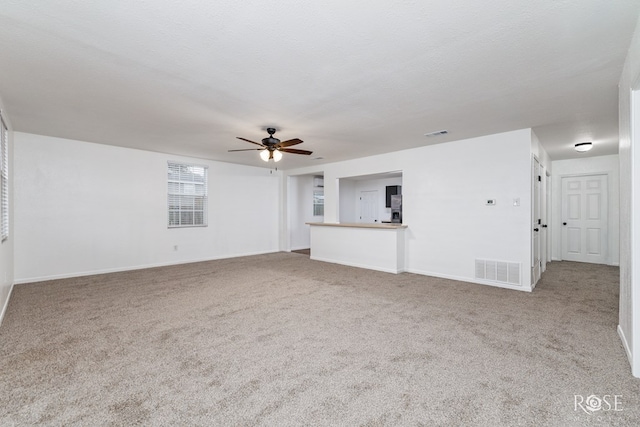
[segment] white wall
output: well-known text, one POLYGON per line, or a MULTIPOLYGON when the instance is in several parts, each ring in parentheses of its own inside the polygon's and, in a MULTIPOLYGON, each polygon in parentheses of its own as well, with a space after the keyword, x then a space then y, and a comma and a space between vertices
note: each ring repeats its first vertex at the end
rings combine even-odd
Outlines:
POLYGON ((14 148, 13 139, 13 134, 9 117, 6 111, 3 107, 2 101, 0 98, 0 108, 3 112, 3 117, 8 128, 8 147, 9 187, 9 236, 4 242, 0 243, 0 324, 2 321, 8 304, 14 280, 14 241, 15 241, 13 224, 14 220, 13 173, 14 166, 13 155, 14 148))
POLYGON ((306 249, 310 247, 310 226, 305 223, 311 222, 322 222, 325 216, 313 216, 313 209, 314 175, 303 175, 301 176, 292 176, 288 177, 289 185, 288 189, 290 202, 289 209, 289 218, 290 250, 306 249))
POLYGON ((562 259, 561 233, 562 229, 562 194, 561 181, 563 177, 574 175, 604 174, 608 175, 608 265, 619 265, 619 219, 620 215, 619 208, 620 204, 619 195, 619 155, 609 155, 609 156, 589 157, 581 159, 561 160, 552 162, 553 171, 552 184, 552 216, 551 220, 552 252, 552 259, 557 260, 562 259))
POLYGON ((231 164, 23 133, 15 133, 15 166, 14 173, 15 195, 15 282, 24 282, 155 266, 278 251, 280 187, 281 174, 266 169, 231 164), (167 160, 207 165, 209 173, 209 227, 167 229, 167 160))
POLYGON ((640 134, 640 97, 637 92, 640 88, 640 17, 639 17, 619 83, 619 136, 620 180, 620 307, 618 332, 627 352, 634 376, 640 377, 640 219, 640 185, 637 178, 640 173, 640 134), (636 133, 632 136, 632 121, 636 133), (634 102, 632 102, 632 91, 635 91, 634 102))
POLYGON ((346 223, 357 223, 356 204, 357 199, 356 192, 356 181, 348 179, 340 179, 339 182, 339 217, 338 215, 339 222, 346 223))
MULTIPOLYGON (((435 145, 324 165, 325 189, 325 222, 338 222, 338 185, 327 185, 341 178, 403 170, 403 222, 408 225, 406 270, 415 273, 483 283, 475 278, 475 258, 521 263, 521 289, 530 290, 531 216, 531 129, 515 131, 435 145), (485 206, 485 199, 496 199, 496 206, 485 206), (520 198, 520 207, 513 207, 513 198, 520 198)), ((305 173, 305 168, 286 172, 293 174, 305 173)))
POLYGON ((550 157, 544 149, 539 140, 535 132, 531 131, 531 151, 534 156, 539 160, 540 164, 546 168, 550 169, 551 161, 550 157))

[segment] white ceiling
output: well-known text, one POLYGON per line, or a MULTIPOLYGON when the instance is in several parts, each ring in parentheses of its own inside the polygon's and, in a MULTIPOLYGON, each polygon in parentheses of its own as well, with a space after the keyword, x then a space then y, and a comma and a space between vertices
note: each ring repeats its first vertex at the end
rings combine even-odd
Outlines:
POLYGON ((640 10, 639 0, 412 0, 326 1, 136 0, 76 0, 40 1, 4 0, 0 8, 0 91, 13 128, 20 131, 266 167, 255 152, 226 153, 230 149, 253 148, 235 136, 260 141, 268 124, 277 127, 280 139, 300 138, 306 142, 295 147, 315 151, 311 157, 287 154, 278 165, 282 169, 313 165, 517 129, 532 127, 553 159, 578 157, 571 145, 588 139, 596 146, 587 156, 617 153, 617 84, 640 10), (448 136, 425 138, 424 133, 447 129, 448 136))

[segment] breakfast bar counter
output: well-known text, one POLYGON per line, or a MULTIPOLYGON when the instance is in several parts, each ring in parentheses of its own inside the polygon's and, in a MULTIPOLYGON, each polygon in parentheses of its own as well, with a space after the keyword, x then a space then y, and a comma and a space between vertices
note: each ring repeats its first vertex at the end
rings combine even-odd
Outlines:
POLYGON ((311 233, 311 259, 322 261, 394 273, 399 273, 405 270, 405 235, 406 225, 390 223, 381 224, 349 223, 325 223, 309 222, 311 233))

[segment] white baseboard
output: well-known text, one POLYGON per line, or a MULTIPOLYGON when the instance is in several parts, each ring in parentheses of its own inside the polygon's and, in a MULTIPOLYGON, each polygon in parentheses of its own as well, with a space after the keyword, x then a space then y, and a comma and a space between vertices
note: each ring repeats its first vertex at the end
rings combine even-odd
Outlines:
POLYGON ((6 299, 1 311, 0 312, 0 325, 1 325, 8 307, 9 301, 11 297, 14 285, 13 282, 10 287, 9 292, 6 299))
POLYGON ((627 356, 629 364, 631 365, 632 371, 633 373, 633 360, 632 353, 622 327, 619 324, 617 327, 617 331, 619 336, 621 340, 627 356))
POLYGON ((311 256, 310 259, 312 260, 330 263, 343 265, 360 268, 385 272, 395 274, 401 273, 403 270, 396 270, 389 268, 385 268, 377 266, 374 266, 356 263, 348 262, 341 261, 339 262, 335 260, 316 257, 311 256))
POLYGON ((529 285, 525 286, 520 286, 500 283, 478 279, 472 278, 449 275, 425 271, 413 269, 408 269, 407 272, 417 274, 447 279, 452 280, 496 287, 508 289, 528 292, 532 292, 532 289, 529 285))
MULTIPOLYGON (((619 268, 619 262, 611 262, 603 264, 604 265, 614 266, 618 266, 619 268)), ((552 261, 563 261, 563 259, 555 257, 552 257, 552 261)))
POLYGON ((13 282, 16 284, 30 283, 61 279, 96 275, 153 268, 193 263, 210 261, 248 256, 259 255, 280 252, 278 251, 262 251, 260 252, 255 252, 229 255, 207 258, 191 260, 185 260, 173 262, 158 263, 134 266, 113 268, 72 273, 67 273, 45 276, 33 277, 17 279, 13 282))

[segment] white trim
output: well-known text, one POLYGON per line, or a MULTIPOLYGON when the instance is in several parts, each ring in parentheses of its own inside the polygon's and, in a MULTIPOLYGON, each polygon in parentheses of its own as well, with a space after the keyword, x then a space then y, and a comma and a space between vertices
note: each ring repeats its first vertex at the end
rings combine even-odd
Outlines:
POLYGON ((0 326, 1 326, 5 315, 8 308, 8 306, 12 293, 14 285, 14 283, 12 283, 9 290, 5 303, 2 309, 2 311, 0 311, 0 326))
MULTIPOLYGON (((632 362, 632 354, 627 340, 623 330, 621 326, 618 323, 617 330, 618 334, 622 342, 625 353, 632 368, 633 368, 632 362)), ((632 374, 636 377, 640 377, 640 376, 633 373, 633 369, 632 370, 632 374)))
MULTIPOLYGON (((603 264, 598 263, 594 263, 578 261, 566 261, 569 262, 581 262, 584 264, 606 265, 609 265, 613 267, 620 267, 620 263, 618 262, 607 262, 603 264)), ((563 259, 553 257, 552 256, 551 261, 564 261, 563 259)))
POLYGON ((335 260, 328 259, 311 256, 310 258, 311 260, 325 262, 335 264, 344 265, 352 267, 361 268, 371 270, 380 271, 393 274, 398 274, 404 271, 399 269, 397 270, 376 266, 356 263, 350 262, 341 261, 339 262, 335 260))
POLYGON ((225 259, 267 254, 280 252, 278 251, 261 251, 257 252, 253 252, 240 254, 226 255, 223 256, 173 262, 148 264, 136 266, 116 268, 88 271, 76 273, 64 274, 18 279, 13 282, 16 284, 21 284, 71 278, 104 274, 139 270, 153 268, 177 265, 211 261, 225 259))
MULTIPOLYGON (((535 201, 537 195, 539 213, 541 221, 543 216, 542 209, 542 179, 541 181, 543 167, 537 155, 532 152, 531 169, 531 186, 530 184, 531 205, 529 221, 530 226, 529 241, 529 266, 528 270, 530 271, 529 278, 530 286, 532 290, 536 287, 535 286, 542 276, 542 257, 541 234, 538 234, 538 255, 540 255, 538 260, 539 274, 536 281, 534 275, 536 266, 534 266, 535 254, 534 246, 535 234, 534 236, 536 225, 534 224, 535 218, 535 209, 536 205, 535 201), (538 183, 539 194, 536 195, 535 189, 537 181, 538 183), (537 161, 538 167, 538 175, 535 175, 535 167, 537 161)), ((538 225, 537 229, 540 230, 542 223, 542 221, 538 225)))
POLYGON ((512 285, 478 279, 471 279, 467 277, 456 276, 436 273, 413 269, 407 269, 406 272, 416 274, 441 278, 451 280, 483 285, 508 289, 528 292, 532 292, 533 290, 530 285, 522 286, 512 285))
POLYGON ((638 342, 640 341, 640 263, 638 259, 640 252, 640 240, 636 234, 640 226, 640 189, 637 181, 640 174, 640 153, 638 149, 640 142, 640 89, 632 89, 640 84, 640 73, 629 94, 630 105, 629 116, 629 142, 630 182, 629 215, 630 227, 629 231, 630 237, 629 245, 630 253, 627 267, 629 271, 630 282, 628 290, 631 301, 627 330, 630 334, 631 344, 631 355, 630 364, 633 376, 640 377, 640 354, 638 342))

